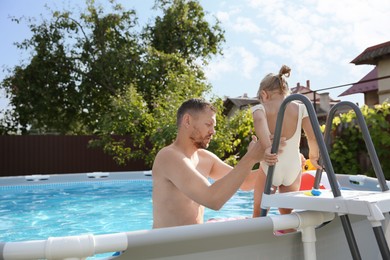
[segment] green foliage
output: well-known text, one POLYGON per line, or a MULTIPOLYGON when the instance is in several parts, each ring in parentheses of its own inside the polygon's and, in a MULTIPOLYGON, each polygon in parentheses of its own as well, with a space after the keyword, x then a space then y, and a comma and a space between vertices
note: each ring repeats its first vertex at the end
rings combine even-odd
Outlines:
POLYGON ((29 19, 29 25, 33 37, 16 45, 20 50, 31 50, 31 59, 28 64, 16 66, 9 77, 2 82, 2 86, 10 99, 10 103, 13 107, 13 116, 16 120, 15 125, 22 133, 27 133, 30 128, 39 133, 55 132, 65 134, 90 134, 98 127, 101 113, 110 109, 110 104, 106 102, 109 97, 121 92, 136 77, 142 51, 138 43, 138 35, 131 32, 136 23, 135 11, 125 11, 119 6, 113 4, 113 9, 111 13, 105 14, 102 8, 94 6, 94 1, 87 1, 87 11, 77 16, 69 11, 60 12, 54 11, 51 20, 45 20, 40 24, 35 24, 29 19))
MULTIPOLYGON (((367 166, 364 162, 367 157, 367 150, 360 128, 357 123, 356 115, 353 110, 334 118, 332 128, 334 131, 334 138, 330 155, 334 168, 337 173, 348 174, 365 174, 369 176, 376 176, 371 165, 367 166)), ((390 105, 387 101, 382 104, 374 107, 363 106, 361 110, 367 125, 383 171, 385 175, 386 179, 390 179, 390 163, 388 151, 390 148, 390 105)))
POLYGON ((165 68, 166 74, 160 74, 160 78, 164 79, 163 85, 160 80, 150 81, 143 81, 144 85, 138 85, 139 91, 135 86, 131 85, 127 87, 124 93, 112 98, 113 110, 106 114, 103 118, 100 129, 98 133, 100 140, 96 140, 91 144, 103 146, 105 151, 113 155, 115 160, 121 165, 131 158, 140 158, 145 160, 146 164, 151 165, 156 154, 160 149, 173 141, 176 136, 176 111, 183 101, 193 97, 201 97, 203 93, 207 93, 209 87, 204 81, 197 77, 182 58, 174 54, 167 54, 151 49, 145 58, 145 61, 148 65, 145 70, 141 70, 147 75, 152 75, 161 73, 161 69, 165 68), (130 136, 132 141, 131 145, 126 144, 125 139, 117 140, 110 134, 126 136, 130 136), (145 90, 146 89, 152 92, 150 93, 145 90))
POLYGON ((175 111, 183 101, 189 98, 205 96, 210 90, 210 86, 206 81, 203 69, 199 64, 206 64, 208 59, 213 55, 221 53, 221 44, 224 40, 223 32, 219 26, 218 21, 213 25, 207 22, 202 8, 197 1, 177 0, 172 1, 156 0, 157 7, 161 8, 163 16, 156 17, 154 24, 146 26, 140 33, 136 30, 137 18, 134 10, 125 10, 113 1, 110 1, 112 9, 109 13, 100 6, 96 6, 93 0, 87 0, 87 10, 79 13, 68 11, 54 11, 51 18, 37 25, 33 20, 28 21, 33 36, 16 46, 20 49, 31 51, 31 59, 26 63, 12 69, 11 75, 2 82, 1 87, 6 91, 14 110, 2 121, 0 130, 2 133, 19 132, 26 134, 33 132, 43 133, 78 134, 96 134, 99 138, 91 142, 91 146, 99 146, 112 155, 117 162, 123 164, 133 158, 140 158, 150 165, 157 151, 174 140, 176 132, 175 111))
POLYGON ((5 110, 0 110, 0 114, 3 116, 0 119, 0 135, 4 135, 13 134, 17 132, 16 125, 17 119, 13 117, 11 111, 7 110, 3 109, 5 110))
MULTIPOLYGON (((178 34, 192 36, 197 33, 198 40, 202 39, 194 49, 188 49, 191 53, 183 54, 183 46, 178 42, 165 43, 160 42, 158 46, 152 44, 146 48, 141 60, 141 65, 134 83, 122 95, 118 95, 112 98, 113 108, 106 116, 99 129, 100 139, 92 143, 103 145, 105 151, 114 155, 115 160, 119 163, 123 163, 132 158, 142 158, 147 165, 151 166, 155 156, 159 150, 173 141, 176 136, 176 111, 183 101, 195 97, 202 97, 210 91, 210 85, 206 82, 203 70, 190 57, 204 61, 218 48, 218 42, 211 42, 201 35, 203 29, 210 33, 210 29, 202 27, 193 32, 191 28, 185 27, 177 28, 174 24, 165 23, 164 28, 160 28, 159 21, 166 19, 167 12, 165 9, 163 18, 157 16, 155 26, 146 28, 150 31, 161 31, 170 36, 174 30, 178 34), (124 140, 116 140, 109 135, 113 133, 120 135, 129 135, 134 142, 128 146, 124 140), (200 49, 203 51, 197 53, 196 48, 200 49)), ((196 1, 174 1, 173 5, 168 7, 170 19, 184 19, 190 24, 193 20, 204 24, 202 9, 196 1), (199 12, 200 16, 189 16, 189 12, 183 12, 181 8, 188 10, 189 5, 199 12)), ((144 34, 145 42, 153 42, 154 34, 144 34)))
POLYGON ((221 53, 220 45, 224 40, 224 32, 219 25, 218 21, 212 26, 206 21, 204 12, 198 1, 188 0, 165 0, 163 1, 157 1, 157 5, 163 10, 163 17, 157 17, 154 25, 146 28, 145 32, 145 36, 150 42, 153 47, 160 51, 167 53, 174 53, 179 54, 190 63, 200 58, 205 63, 207 63, 207 59, 216 54, 221 53))
POLYGON ((249 109, 236 111, 232 117, 228 117, 223 114, 223 101, 217 97, 212 103, 218 108, 216 132, 211 143, 210 142, 209 150, 213 152, 232 166, 236 164, 239 160, 246 152, 246 150, 251 140, 251 136, 254 134, 253 129, 253 120, 249 109))

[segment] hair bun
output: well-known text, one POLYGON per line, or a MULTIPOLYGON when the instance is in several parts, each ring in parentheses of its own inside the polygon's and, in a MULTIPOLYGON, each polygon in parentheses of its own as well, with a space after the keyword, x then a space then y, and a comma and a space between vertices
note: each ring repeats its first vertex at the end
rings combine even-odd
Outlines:
POLYGON ((290 75, 291 70, 290 67, 286 66, 288 65, 283 65, 280 70, 279 73, 280 78, 282 76, 289 77, 290 75))

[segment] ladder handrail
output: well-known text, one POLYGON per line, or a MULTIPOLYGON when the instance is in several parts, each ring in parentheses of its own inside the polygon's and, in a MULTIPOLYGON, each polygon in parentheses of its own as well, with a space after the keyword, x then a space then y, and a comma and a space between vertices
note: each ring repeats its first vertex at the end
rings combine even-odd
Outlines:
MULTIPOLYGON (((332 191, 334 197, 341 197, 341 192, 339 186, 337 185, 337 181, 323 137, 320 129, 318 120, 311 101, 305 96, 300 94, 291 94, 285 98, 281 105, 279 110, 275 128, 274 137, 271 149, 271 153, 276 153, 278 152, 281 135, 282 124, 284 118, 284 114, 287 104, 294 100, 299 100, 306 106, 309 118, 319 147, 320 155, 327 170, 327 175, 332 191)), ((360 260, 361 258, 360 254, 349 219, 348 215, 340 215, 340 219, 348 242, 351 254, 354 260, 360 260)), ((264 190, 264 194, 270 195, 271 191, 274 169, 275 166, 269 166, 264 190)), ((261 216, 266 216, 268 209, 261 208, 261 216)))
MULTIPOLYGON (((349 101, 341 101, 333 106, 330 110, 327 118, 326 123, 324 134, 324 139, 327 146, 329 153, 331 149, 330 144, 330 132, 332 127, 332 123, 335 116, 336 112, 339 108, 343 106, 347 106, 354 110, 355 114, 356 114, 357 122, 362 132, 363 138, 372 164, 374 169, 375 174, 377 178, 382 191, 388 191, 389 189, 385 178, 374 146, 371 138, 369 132, 366 122, 362 113, 359 107, 355 104, 349 101)), ((321 170, 317 170, 316 175, 315 183, 314 187, 318 188, 321 177, 321 170)))
MULTIPOLYGON (((385 178, 374 146, 365 120, 361 111, 359 107, 355 104, 349 101, 343 101, 334 105, 330 110, 327 119, 324 134, 324 139, 329 151, 331 150, 330 143, 330 132, 332 127, 332 123, 336 112, 339 108, 343 106, 347 106, 354 110, 355 114, 356 114, 357 122, 361 130, 365 144, 379 184, 383 192, 388 191, 389 189, 385 178)), ((382 255, 383 259, 389 259, 390 255, 390 252, 382 227, 374 224, 373 229, 380 251, 382 255)), ((316 172, 314 187, 318 188, 322 173, 322 169, 318 169, 316 172)), ((323 161, 320 157, 320 163, 323 161)))
MULTIPOLYGON (((341 196, 340 188, 337 184, 337 180, 334 172, 323 136, 320 129, 318 120, 312 104, 310 100, 306 96, 299 94, 291 94, 285 98, 281 105, 279 110, 275 128, 274 136, 271 151, 271 153, 276 153, 278 152, 281 135, 282 124, 284 118, 284 114, 287 104, 294 100, 298 100, 302 102, 306 107, 311 124, 319 147, 320 155, 323 159, 325 166, 327 170, 328 179, 331 186, 334 197, 338 197, 341 196)), ((264 194, 271 194, 272 181, 275 166, 269 166, 265 185, 264 194)))

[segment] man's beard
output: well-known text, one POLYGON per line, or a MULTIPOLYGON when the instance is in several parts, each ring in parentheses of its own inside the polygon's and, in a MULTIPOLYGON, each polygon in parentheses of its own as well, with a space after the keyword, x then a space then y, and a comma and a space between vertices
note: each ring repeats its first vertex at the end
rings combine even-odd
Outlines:
POLYGON ((193 143, 196 147, 196 148, 200 149, 204 149, 208 148, 210 140, 211 140, 212 135, 208 135, 204 137, 202 136, 201 135, 198 129, 194 129, 194 130, 191 135, 190 138, 193 142, 193 143))

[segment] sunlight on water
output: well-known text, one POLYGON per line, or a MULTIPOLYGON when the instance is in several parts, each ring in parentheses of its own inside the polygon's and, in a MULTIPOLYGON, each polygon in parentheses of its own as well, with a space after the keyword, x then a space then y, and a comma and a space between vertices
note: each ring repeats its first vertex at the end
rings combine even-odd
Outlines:
MULTIPOLYGON (((152 182, 148 180, 128 180, 124 181, 110 181, 66 183, 8 187, 0 187, 0 241, 4 242, 47 239, 48 237, 69 236, 87 234, 92 234, 96 235, 147 229, 151 229, 152 223, 152 182)), ((232 199, 228 201, 220 211, 205 209, 205 220, 213 218, 250 217, 252 213, 253 193, 249 192, 238 191, 232 199)))

